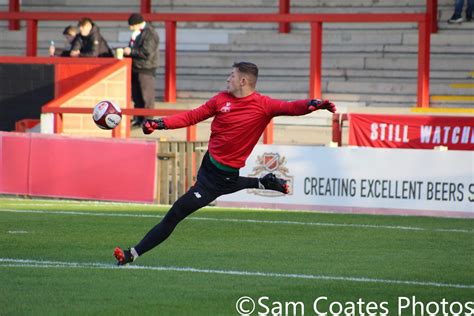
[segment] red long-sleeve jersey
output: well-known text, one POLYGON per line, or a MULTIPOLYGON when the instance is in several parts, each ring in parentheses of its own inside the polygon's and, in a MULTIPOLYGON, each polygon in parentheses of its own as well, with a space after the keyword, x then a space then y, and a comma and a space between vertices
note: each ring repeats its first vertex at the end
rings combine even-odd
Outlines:
POLYGON ((233 168, 240 168, 244 166, 246 161, 267 125, 273 117, 282 115, 295 116, 309 113, 307 106, 308 100, 301 100, 289 102, 270 98, 255 92, 246 97, 237 98, 226 92, 220 92, 204 104, 190 111, 166 117, 163 119, 167 129, 175 129, 190 126, 214 116, 211 126, 211 133, 209 143, 209 151, 213 158, 220 163, 233 168))

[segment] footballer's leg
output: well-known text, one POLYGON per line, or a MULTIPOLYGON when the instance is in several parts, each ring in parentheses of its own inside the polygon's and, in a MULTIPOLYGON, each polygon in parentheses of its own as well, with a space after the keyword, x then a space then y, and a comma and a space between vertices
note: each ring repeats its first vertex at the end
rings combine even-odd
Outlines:
POLYGON ((259 188, 261 189, 272 190, 281 192, 285 194, 289 194, 289 187, 287 181, 283 179, 276 177, 273 173, 269 173, 264 176, 258 179, 259 181, 259 188))
POLYGON ((115 250, 114 255, 116 257, 118 266, 131 262, 139 256, 143 254, 157 246, 167 239, 173 231, 178 223, 197 210, 207 205, 218 197, 218 195, 206 189, 198 183, 176 201, 162 220, 148 232, 140 242, 134 247, 124 251, 119 248, 115 250))
POLYGON ((117 261, 117 265, 125 265, 134 261, 135 258, 136 257, 132 254, 131 249, 122 250, 120 247, 116 247, 114 251, 114 255, 117 261))
POLYGON ((232 193, 243 189, 247 189, 251 188, 271 190, 278 191, 288 195, 289 191, 289 187, 286 180, 276 177, 273 173, 269 173, 264 176, 260 178, 248 177, 239 176, 239 177, 234 186, 225 193, 227 194, 232 193))

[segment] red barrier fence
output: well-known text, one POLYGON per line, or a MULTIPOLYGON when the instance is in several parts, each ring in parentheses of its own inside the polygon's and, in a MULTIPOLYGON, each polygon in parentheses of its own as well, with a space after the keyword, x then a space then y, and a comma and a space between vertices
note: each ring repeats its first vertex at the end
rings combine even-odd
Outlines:
MULTIPOLYGON (((365 13, 343 14, 301 14, 297 13, 287 14, 201 14, 182 13, 156 14, 144 14, 144 18, 149 21, 158 21, 165 22, 167 40, 165 44, 166 57, 165 62, 165 102, 176 102, 176 32, 177 22, 221 22, 288 23, 292 22, 307 23, 311 25, 309 84, 309 98, 321 98, 321 87, 322 23, 418 23, 418 72, 417 107, 429 107, 429 80, 431 15, 427 13, 417 14, 409 13, 405 14, 365 13)), ((0 12, 0 20, 27 20, 27 56, 36 56, 37 46, 37 31, 38 21, 62 21, 77 20, 83 16, 87 16, 94 20, 101 21, 127 21, 129 13, 51 12, 28 12, 14 13, 0 12)))
POLYGON ((156 194, 155 184, 157 147, 155 141, 122 140, 99 138, 79 138, 31 133, 10 133, 0 132, 0 193, 39 196, 136 202, 153 202, 156 194))

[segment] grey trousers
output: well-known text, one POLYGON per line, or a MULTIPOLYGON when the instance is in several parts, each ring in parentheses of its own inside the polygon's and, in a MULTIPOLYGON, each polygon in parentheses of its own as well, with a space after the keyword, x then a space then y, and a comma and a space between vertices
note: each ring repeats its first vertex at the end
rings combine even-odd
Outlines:
MULTIPOLYGON (((147 108, 151 109, 154 107, 155 99, 155 78, 154 74, 144 73, 132 72, 132 99, 134 103, 135 108, 147 108)), ((145 118, 141 116, 136 119, 142 120, 145 118)))

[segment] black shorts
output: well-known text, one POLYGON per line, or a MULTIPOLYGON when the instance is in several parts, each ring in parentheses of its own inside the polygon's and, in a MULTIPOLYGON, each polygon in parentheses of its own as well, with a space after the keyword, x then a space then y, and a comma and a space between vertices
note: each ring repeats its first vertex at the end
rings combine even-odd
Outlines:
POLYGON ((209 152, 206 152, 197 176, 197 180, 195 187, 206 191, 211 196, 218 196, 232 193, 247 188, 253 188, 258 187, 258 178, 239 177, 239 171, 226 171, 219 168, 210 161, 209 152))

